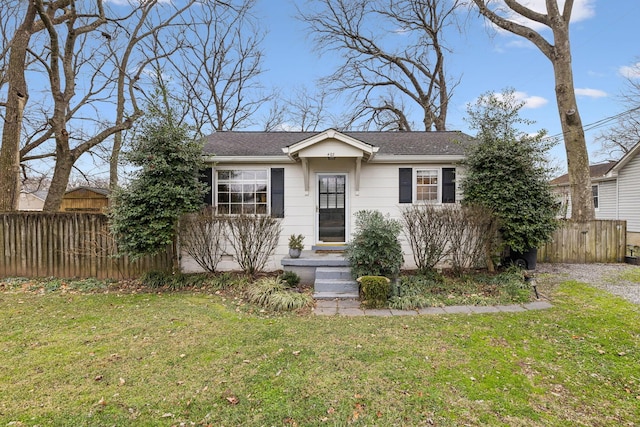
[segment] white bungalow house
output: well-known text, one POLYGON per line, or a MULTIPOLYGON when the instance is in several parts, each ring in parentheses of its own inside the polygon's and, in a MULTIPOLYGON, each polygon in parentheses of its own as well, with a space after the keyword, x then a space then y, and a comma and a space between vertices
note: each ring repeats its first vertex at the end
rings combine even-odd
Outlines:
MULTIPOLYGON (((596 219, 627 220, 627 245, 640 246, 640 154, 640 143, 638 143, 625 155, 619 161, 608 162, 590 166, 590 171, 592 183, 592 188, 596 219)), ((571 217, 569 183, 568 175, 564 174, 550 182, 564 207, 563 216, 567 218, 571 217)))
MULTIPOLYGON (((377 210, 399 219, 402 207, 414 203, 444 204, 457 202, 462 196, 455 175, 460 176, 460 162, 464 157, 464 149, 474 138, 460 132, 340 132, 330 128, 322 132, 217 132, 208 137, 203 148, 207 165, 206 176, 209 192, 205 200, 220 212, 229 214, 256 213, 282 218, 282 232, 279 245, 267 268, 271 270, 281 269, 283 260, 288 258, 288 239, 291 234, 303 234, 306 251, 327 249, 347 244, 354 229, 354 214, 361 210, 377 210)), ((409 246, 404 243, 405 267, 410 268, 414 266, 409 246)), ((220 270, 238 268, 229 255, 219 266, 220 270)))

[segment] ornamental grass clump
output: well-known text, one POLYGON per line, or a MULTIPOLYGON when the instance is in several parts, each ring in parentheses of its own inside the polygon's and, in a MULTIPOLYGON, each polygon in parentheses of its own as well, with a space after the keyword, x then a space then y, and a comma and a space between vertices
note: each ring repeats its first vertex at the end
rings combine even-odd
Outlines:
POLYGON ((277 278, 267 277, 256 281, 248 286, 246 292, 247 301, 272 311, 291 311, 310 306, 313 300, 310 295, 292 290, 287 283, 277 278))
POLYGON ((382 308, 386 306, 390 290, 390 280, 383 276, 363 276, 357 279, 360 284, 360 294, 362 301, 362 305, 366 308, 382 308))

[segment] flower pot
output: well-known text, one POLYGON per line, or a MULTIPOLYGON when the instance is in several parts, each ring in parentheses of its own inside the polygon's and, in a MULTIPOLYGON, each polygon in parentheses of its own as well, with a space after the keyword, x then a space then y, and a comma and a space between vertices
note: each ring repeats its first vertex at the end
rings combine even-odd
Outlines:
POLYGON ((302 250, 300 249, 289 248, 289 254, 290 258, 299 258, 301 254, 302 250))
POLYGON ((537 248, 532 248, 523 252, 519 252, 511 251, 510 255, 510 259, 513 264, 517 266, 526 270, 535 270, 537 261, 537 248))
POLYGON ((640 265, 640 258, 636 256, 625 256, 625 263, 635 265, 640 265))

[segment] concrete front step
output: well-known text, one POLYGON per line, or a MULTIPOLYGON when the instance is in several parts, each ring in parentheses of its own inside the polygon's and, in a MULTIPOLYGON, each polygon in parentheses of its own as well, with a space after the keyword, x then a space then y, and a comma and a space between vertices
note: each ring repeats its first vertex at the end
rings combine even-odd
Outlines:
POLYGON ((314 299, 318 300, 349 299, 349 300, 354 299, 358 299, 359 297, 358 293, 340 292, 314 292, 313 297, 314 299))
POLYGON ((316 279, 314 286, 314 292, 337 292, 358 293, 359 287, 358 283, 353 280, 331 279, 316 279))
POLYGON ((315 278, 316 281, 325 280, 339 280, 352 281, 351 269, 348 267, 316 267, 315 278))

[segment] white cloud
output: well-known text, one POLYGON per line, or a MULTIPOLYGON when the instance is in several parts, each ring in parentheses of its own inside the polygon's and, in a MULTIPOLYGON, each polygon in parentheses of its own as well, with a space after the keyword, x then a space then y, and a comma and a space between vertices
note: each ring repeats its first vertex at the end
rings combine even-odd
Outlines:
POLYGON ((619 68, 619 72, 623 77, 631 79, 636 79, 640 78, 640 62, 638 62, 630 66, 623 66, 619 68))
POLYGON ((598 98, 607 97, 608 95, 607 93, 601 90, 588 88, 576 88, 575 91, 576 95, 581 96, 592 98, 598 98))
MULTIPOLYGON (((523 104, 522 108, 536 109, 542 107, 548 103, 548 99, 538 96, 529 96, 526 92, 516 91, 513 94, 513 98, 518 102, 522 102, 523 104)), ((494 93, 495 97, 499 100, 503 100, 503 93, 494 93)), ((466 104, 467 106, 474 105, 478 102, 478 97, 472 102, 466 104)))
POLYGON ((524 103, 523 108, 527 108, 534 109, 539 108, 547 104, 548 100, 542 97, 538 96, 530 96, 524 92, 516 91, 514 94, 515 99, 524 103))
MULTIPOLYGON (((575 0, 572 11, 571 18, 572 23, 583 21, 592 18, 595 14, 595 0, 575 0)), ((503 11, 502 16, 508 19, 538 31, 547 28, 545 25, 525 18, 509 9, 505 6, 503 1, 499 1, 498 10, 503 11)), ((545 14, 547 13, 546 4, 546 0, 523 0, 518 3, 534 11, 545 14)), ((564 5, 564 0, 558 0, 558 7, 561 13, 564 5)), ((507 32, 500 32, 504 34, 507 32)))

